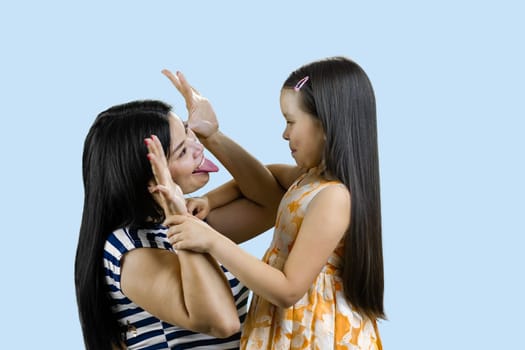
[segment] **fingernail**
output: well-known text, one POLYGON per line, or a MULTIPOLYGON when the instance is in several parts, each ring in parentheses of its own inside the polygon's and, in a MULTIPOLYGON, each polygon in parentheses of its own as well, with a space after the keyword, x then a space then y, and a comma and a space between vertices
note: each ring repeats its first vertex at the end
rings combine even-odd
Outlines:
POLYGON ((150 161, 152 157, 152 156, 149 152, 147 155, 147 157, 150 161))

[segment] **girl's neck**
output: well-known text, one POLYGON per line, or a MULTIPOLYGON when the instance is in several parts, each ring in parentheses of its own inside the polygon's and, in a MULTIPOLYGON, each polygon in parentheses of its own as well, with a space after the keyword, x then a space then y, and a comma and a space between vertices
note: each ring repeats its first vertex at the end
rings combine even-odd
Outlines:
POLYGON ((315 182, 315 181, 324 180, 329 180, 329 178, 325 169, 324 166, 316 166, 318 167, 314 167, 307 170, 305 176, 302 178, 298 184, 300 186, 315 182))

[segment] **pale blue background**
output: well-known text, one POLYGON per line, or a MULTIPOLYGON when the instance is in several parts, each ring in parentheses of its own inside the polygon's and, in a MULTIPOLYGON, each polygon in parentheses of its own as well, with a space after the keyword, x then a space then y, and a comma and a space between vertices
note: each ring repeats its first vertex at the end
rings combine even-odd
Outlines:
MULTIPOLYGON (((82 208, 81 155, 84 138, 97 113, 111 105, 139 98, 156 98, 170 101, 181 115, 185 115, 184 102, 159 71, 163 68, 178 69, 214 104, 222 129, 264 162, 292 162, 286 143, 280 138, 284 124, 277 104, 280 85, 291 70, 309 61, 333 55, 345 55, 358 61, 371 77, 377 96, 381 166, 384 251, 386 280, 385 303, 389 320, 379 324, 386 349, 498 349, 519 347, 524 323, 523 248, 524 148, 524 11, 519 1, 324 1, 264 1, 252 2, 186 1, 85 1, 3 1, 0 7, 0 72, 2 188, 1 201, 2 244, 0 259, 2 287, 0 329, 2 349, 79 349, 83 348, 74 295, 73 265, 82 208)), ((270 232, 245 247, 260 258, 270 239, 270 232)), ((207 185, 206 191, 230 178, 224 170, 207 185)))

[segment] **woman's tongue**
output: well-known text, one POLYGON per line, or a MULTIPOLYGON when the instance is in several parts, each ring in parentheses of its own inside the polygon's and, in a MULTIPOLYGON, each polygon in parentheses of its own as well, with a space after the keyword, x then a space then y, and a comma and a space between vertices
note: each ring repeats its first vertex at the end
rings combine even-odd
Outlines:
POLYGON ((192 172, 195 173, 202 173, 217 172, 219 169, 213 162, 208 159, 204 157, 203 160, 202 164, 196 169, 192 172))

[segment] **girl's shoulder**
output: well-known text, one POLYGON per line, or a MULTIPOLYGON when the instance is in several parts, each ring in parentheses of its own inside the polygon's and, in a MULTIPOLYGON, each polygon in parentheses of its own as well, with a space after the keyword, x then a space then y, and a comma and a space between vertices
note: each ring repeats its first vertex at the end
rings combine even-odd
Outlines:
POLYGON ((316 197, 319 196, 325 197, 327 199, 333 199, 344 202, 350 201, 350 193, 348 189, 345 185, 338 181, 327 181, 319 184, 317 193, 316 197))

